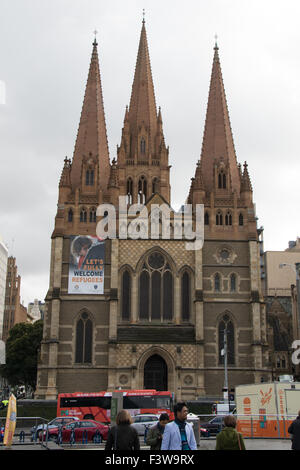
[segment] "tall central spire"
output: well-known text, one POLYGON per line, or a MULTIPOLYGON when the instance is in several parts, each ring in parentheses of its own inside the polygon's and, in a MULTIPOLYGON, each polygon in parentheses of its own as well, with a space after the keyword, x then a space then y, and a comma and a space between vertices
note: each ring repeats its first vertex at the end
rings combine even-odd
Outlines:
POLYGON ((151 69, 147 38, 145 24, 145 20, 143 19, 135 71, 129 108, 128 119, 133 136, 132 135, 134 142, 132 142, 134 148, 137 144, 137 137, 140 127, 144 126, 149 133, 149 149, 151 153, 154 149, 155 143, 155 137, 157 129, 157 114, 155 96, 151 69))
POLYGON ((157 114, 156 104, 145 25, 145 20, 143 19, 133 83, 129 108, 126 107, 121 143, 117 150, 117 166, 121 171, 119 179, 120 194, 127 195, 129 200, 135 203, 147 201, 154 193, 159 193, 168 203, 170 199, 170 192, 169 175, 170 171, 169 160, 169 150, 165 145, 161 108, 157 114))
POLYGON ((219 164, 220 160, 229 165, 232 190, 236 190, 238 195, 240 191, 240 179, 229 116, 220 63, 217 42, 214 48, 214 55, 212 71, 209 94, 204 134, 202 147, 201 160, 201 166, 205 189, 211 191, 214 187, 214 179, 213 170, 215 163, 219 164))
POLYGON ((102 91, 101 80, 98 55, 96 37, 93 43, 93 48, 86 88, 74 152, 72 165, 71 180, 73 189, 80 185, 82 161, 84 156, 88 157, 91 154, 98 159, 99 167, 99 181, 101 189, 106 189, 108 182, 110 168, 109 159, 109 154, 102 91))

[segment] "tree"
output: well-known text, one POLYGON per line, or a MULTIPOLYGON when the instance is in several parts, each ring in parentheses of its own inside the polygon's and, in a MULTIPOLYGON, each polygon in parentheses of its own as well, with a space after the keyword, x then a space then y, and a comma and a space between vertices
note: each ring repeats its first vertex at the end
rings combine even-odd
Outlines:
POLYGON ((43 321, 39 320, 32 324, 28 323, 18 323, 10 330, 8 338, 6 342, 6 364, 1 366, 1 375, 6 378, 11 386, 22 385, 29 386, 34 390, 36 385, 38 354, 42 338, 43 328, 43 321))

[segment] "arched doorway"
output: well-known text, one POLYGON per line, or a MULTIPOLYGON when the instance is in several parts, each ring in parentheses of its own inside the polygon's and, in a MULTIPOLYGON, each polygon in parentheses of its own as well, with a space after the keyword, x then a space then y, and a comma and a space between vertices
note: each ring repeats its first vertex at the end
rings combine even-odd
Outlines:
POLYGON ((150 356, 146 362, 144 368, 144 389, 155 389, 159 391, 163 391, 168 390, 168 368, 166 363, 162 357, 157 354, 153 354, 155 355, 150 356))

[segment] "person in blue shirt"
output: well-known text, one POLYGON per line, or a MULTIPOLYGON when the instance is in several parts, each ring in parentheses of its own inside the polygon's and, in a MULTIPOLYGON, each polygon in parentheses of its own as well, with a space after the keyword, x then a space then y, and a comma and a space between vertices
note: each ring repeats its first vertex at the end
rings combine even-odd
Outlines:
POLYGON ((188 411, 187 404, 184 402, 178 402, 174 407, 175 421, 169 423, 165 426, 165 430, 163 436, 161 450, 180 450, 184 451, 193 450, 197 450, 197 446, 193 430, 192 424, 186 422, 188 411))

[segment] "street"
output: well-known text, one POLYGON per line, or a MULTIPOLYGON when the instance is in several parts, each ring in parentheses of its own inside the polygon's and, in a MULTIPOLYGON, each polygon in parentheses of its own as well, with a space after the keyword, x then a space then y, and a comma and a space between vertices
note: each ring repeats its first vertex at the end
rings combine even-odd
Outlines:
MULTIPOLYGON (((245 439, 246 450, 291 450, 291 441, 288 439, 245 439)), ((72 446, 67 444, 60 446, 51 441, 48 444, 48 449, 51 450, 104 450, 105 442, 98 444, 84 444, 78 443, 72 446)), ((27 438, 24 443, 20 444, 18 436, 15 436, 12 447, 12 450, 46 450, 46 445, 43 446, 39 443, 34 444, 27 438)), ((210 438, 202 438, 200 442, 199 451, 206 450, 215 450, 216 442, 215 436, 210 438)), ((140 439, 141 450, 150 450, 149 446, 145 445, 142 437, 140 439)), ((0 444, 0 451, 4 449, 4 445, 0 444)))

